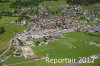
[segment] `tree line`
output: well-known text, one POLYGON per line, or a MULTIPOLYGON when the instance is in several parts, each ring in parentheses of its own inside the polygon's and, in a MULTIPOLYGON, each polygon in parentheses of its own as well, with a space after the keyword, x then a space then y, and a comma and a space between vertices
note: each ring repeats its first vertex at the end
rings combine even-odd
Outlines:
POLYGON ((4 27, 0 27, 0 34, 4 33, 5 31, 4 27))
POLYGON ((88 5, 98 3, 100 3, 100 0, 67 0, 67 3, 71 4, 75 4, 84 5, 88 5))
POLYGON ((17 1, 12 2, 11 7, 14 8, 29 7, 30 6, 38 6, 41 2, 46 1, 59 1, 57 0, 22 0, 24 1, 20 0, 15 0, 17 1))

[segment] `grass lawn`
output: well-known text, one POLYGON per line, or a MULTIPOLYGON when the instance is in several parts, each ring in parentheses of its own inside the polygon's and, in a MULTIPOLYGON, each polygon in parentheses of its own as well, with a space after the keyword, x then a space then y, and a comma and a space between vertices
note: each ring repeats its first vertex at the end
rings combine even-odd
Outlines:
POLYGON ((0 20, 0 22, 10 22, 18 19, 18 17, 2 17, 0 20))
POLYGON ((6 31, 5 33, 1 34, 0 35, 0 49, 1 49, 7 45, 9 40, 14 36, 15 32, 19 32, 24 30, 25 28, 25 26, 19 25, 6 24, 0 24, 0 27, 4 27, 6 31))

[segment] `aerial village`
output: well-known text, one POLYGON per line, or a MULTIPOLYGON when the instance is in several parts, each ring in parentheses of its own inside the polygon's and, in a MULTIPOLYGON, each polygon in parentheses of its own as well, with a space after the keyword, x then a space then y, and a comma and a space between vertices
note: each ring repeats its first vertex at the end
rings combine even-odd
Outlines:
MULTIPOLYGON (((48 19, 49 18, 45 18, 50 15, 50 14, 52 14, 47 11, 49 10, 41 6, 37 7, 37 8, 39 15, 31 16, 30 15, 31 19, 30 22, 27 23, 27 30, 26 30, 23 32, 16 33, 15 37, 11 39, 11 45, 14 45, 16 47, 16 51, 14 51, 14 56, 21 55, 25 56, 25 58, 32 57, 33 55, 32 50, 31 52, 31 47, 35 47, 41 45, 47 45, 49 41, 54 40, 60 37, 63 37, 63 33, 75 31, 90 32, 100 32, 100 25, 85 25, 87 24, 83 23, 82 24, 83 20, 87 23, 89 21, 100 22, 100 19, 96 18, 99 14, 100 17, 100 10, 94 11, 84 10, 79 6, 59 5, 60 10, 61 8, 60 12, 55 13, 57 14, 57 15, 48 19), (35 41, 33 40, 38 38, 42 38, 45 39, 41 42, 37 41, 38 42, 33 42, 35 41), (75 17, 77 17, 83 19, 79 21, 75 20, 71 20, 75 17), (23 52, 19 53, 15 52, 20 49, 21 49, 22 49, 23 52)), ((21 23, 11 22, 14 24, 19 24, 21 23)), ((26 22, 24 21, 20 24, 25 24, 26 22)), ((91 44, 94 44, 92 41, 91 44)), ((99 44, 98 46, 100 47, 99 44)))
MULTIPOLYGON (((51 41, 58 40, 56 39, 63 37, 61 38, 65 37, 63 35, 64 33, 77 31, 91 34, 95 32, 98 33, 100 32, 100 24, 94 25, 89 25, 86 23, 90 23, 92 21, 94 23, 99 23, 100 21, 100 19, 97 17, 100 16, 100 10, 86 10, 80 7, 82 6, 78 5, 60 5, 59 3, 59 8, 60 10, 55 13, 50 12, 48 9, 48 7, 39 6, 34 8, 34 11, 35 11, 39 14, 37 15, 31 16, 27 16, 31 19, 28 22, 23 19, 19 22, 20 21, 14 21, 6 23, 5 24, 11 23, 10 24, 22 25, 26 25, 27 29, 22 32, 18 32, 14 34, 16 35, 14 37, 10 39, 9 43, 9 47, 6 49, 8 50, 10 49, 13 53, 11 54, 15 57, 22 57, 22 56, 26 58, 41 59, 45 59, 45 56, 37 56, 32 49, 32 47, 37 47, 42 45, 46 46, 51 41), (40 39, 42 41, 35 41, 36 39, 40 39), (77 19, 78 18, 80 19, 77 19)), ((14 13, 13 15, 18 15, 22 12, 25 12, 32 11, 33 9, 29 7, 30 8, 23 9, 25 8, 20 9, 18 13, 15 13, 13 12, 15 11, 11 11, 14 13)), ((0 54, 0 58, 2 55, 3 59, 3 60, 0 61, 5 61, 5 60, 10 57, 6 55, 5 56, 6 50, 1 56, 0 54)), ((89 45, 97 45, 95 46, 100 47, 100 45, 94 42, 90 41, 88 41, 89 45)), ((82 40, 81 40, 79 41, 86 42, 82 40)))

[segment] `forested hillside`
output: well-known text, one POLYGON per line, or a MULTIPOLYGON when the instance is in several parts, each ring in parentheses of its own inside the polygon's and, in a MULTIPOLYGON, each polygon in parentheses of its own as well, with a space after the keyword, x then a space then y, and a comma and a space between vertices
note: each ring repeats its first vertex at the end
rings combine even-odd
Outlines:
POLYGON ((72 4, 77 4, 86 5, 98 3, 100 2, 100 0, 67 0, 67 3, 72 4))

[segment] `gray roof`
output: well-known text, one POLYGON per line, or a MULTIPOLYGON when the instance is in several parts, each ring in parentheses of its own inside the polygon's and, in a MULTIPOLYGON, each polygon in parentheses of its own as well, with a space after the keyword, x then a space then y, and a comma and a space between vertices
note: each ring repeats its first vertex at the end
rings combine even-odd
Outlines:
POLYGON ((100 31, 100 28, 98 27, 94 27, 96 28, 91 28, 96 31, 100 31))

